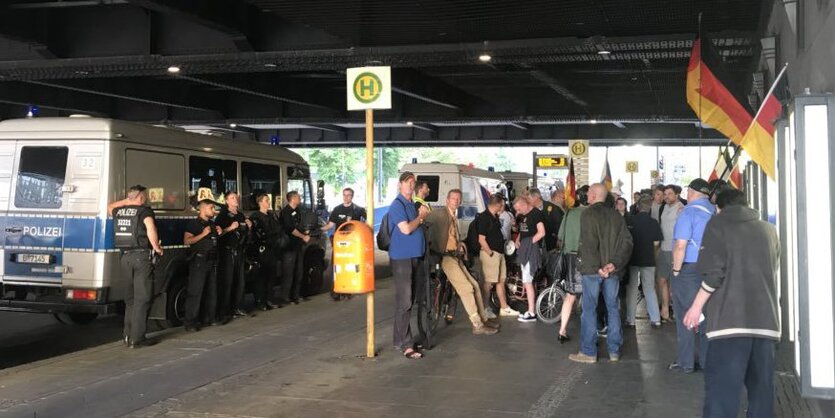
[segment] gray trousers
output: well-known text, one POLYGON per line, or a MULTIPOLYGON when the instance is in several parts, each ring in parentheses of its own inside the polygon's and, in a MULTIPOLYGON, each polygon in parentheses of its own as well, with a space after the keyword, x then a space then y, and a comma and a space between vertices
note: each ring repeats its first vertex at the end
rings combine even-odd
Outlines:
POLYGON ((411 311, 414 299, 414 292, 415 284, 419 282, 422 269, 422 261, 419 257, 400 260, 391 260, 391 264, 395 288, 395 305, 393 339, 393 345, 396 350, 402 351, 413 346, 414 341, 411 330, 411 311))

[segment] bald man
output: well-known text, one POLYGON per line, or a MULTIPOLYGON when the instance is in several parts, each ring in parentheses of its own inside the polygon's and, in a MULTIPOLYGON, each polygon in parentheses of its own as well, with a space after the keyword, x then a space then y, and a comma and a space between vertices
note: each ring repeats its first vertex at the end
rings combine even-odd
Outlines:
POLYGON ((601 290, 607 308, 609 329, 607 337, 608 352, 611 362, 620 361, 620 350, 622 343, 622 334, 620 314, 618 308, 619 272, 626 267, 632 252, 632 238, 623 217, 605 203, 609 193, 603 184, 595 184, 590 187, 588 194, 589 207, 582 212, 581 219, 579 255, 581 256, 580 271, 583 277, 583 287, 581 325, 581 343, 580 352, 569 356, 570 360, 585 363, 597 363, 597 304, 601 290))

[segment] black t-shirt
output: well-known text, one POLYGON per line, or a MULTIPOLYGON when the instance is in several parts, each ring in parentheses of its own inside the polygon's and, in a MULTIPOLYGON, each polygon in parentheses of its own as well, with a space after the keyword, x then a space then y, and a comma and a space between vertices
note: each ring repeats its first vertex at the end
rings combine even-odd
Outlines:
POLYGON ((234 222, 239 222, 239 227, 238 228, 225 234, 219 238, 219 243, 222 247, 231 248, 236 248, 242 246, 249 232, 245 215, 241 212, 233 213, 226 208, 223 208, 216 218, 215 220, 215 224, 225 230, 227 228, 234 222))
POLYGON ((562 220, 564 213, 562 209, 550 202, 545 201, 543 207, 545 217, 545 221, 544 223, 546 231, 546 235, 545 239, 546 249, 549 250, 556 248, 557 244, 557 236, 562 220))
POLYGON ((355 205, 353 203, 347 207, 343 204, 339 205, 335 208, 334 208, 329 217, 329 222, 335 223, 335 229, 337 229, 346 222, 353 220, 363 221, 366 217, 366 213, 365 209, 355 205))
POLYGON ((289 205, 286 205, 280 212, 281 226, 289 238, 289 248, 300 248, 303 244, 303 240, 293 235, 291 231, 295 230, 303 231, 299 230, 299 226, 301 218, 301 207, 294 209, 289 205))
POLYGON ((190 246, 192 252, 197 253, 207 254, 216 252, 218 234, 215 229, 215 223, 211 220, 204 220, 199 217, 189 220, 186 226, 186 231, 194 236, 198 236, 202 234, 205 227, 210 227, 211 233, 190 246))
POLYGON ((537 208, 532 208, 530 212, 526 215, 522 215, 519 225, 519 233, 522 238, 533 237, 537 232, 537 224, 542 222, 545 226, 545 217, 542 211, 537 208))
POLYGON ((119 207, 114 209, 112 215, 115 219, 120 209, 131 208, 135 208, 138 212, 136 215, 138 222, 137 226, 138 230, 136 236, 140 246, 138 249, 151 249, 152 247, 147 235, 147 229, 144 222, 146 218, 150 218, 155 222, 155 213, 149 206, 126 206, 124 207, 119 207))
POLYGON ((658 240, 659 244, 663 239, 662 231, 658 222, 650 217, 649 213, 645 212, 641 212, 637 215, 628 217, 628 227, 633 237, 633 250, 630 265, 638 267, 650 267, 655 265, 655 257, 654 242, 658 240))
POLYGON ((478 216, 476 231, 480 235, 484 235, 491 250, 499 252, 502 252, 504 241, 501 232, 501 226, 498 217, 493 215, 489 211, 485 211, 478 216))

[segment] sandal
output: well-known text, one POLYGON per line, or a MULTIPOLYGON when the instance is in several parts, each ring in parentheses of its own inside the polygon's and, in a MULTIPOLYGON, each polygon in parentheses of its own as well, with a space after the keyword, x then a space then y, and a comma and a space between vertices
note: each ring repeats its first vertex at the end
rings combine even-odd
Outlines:
POLYGON ((421 359, 423 356, 423 354, 411 348, 407 348, 407 349, 403 351, 403 355, 407 358, 412 359, 421 359))
POLYGON ((415 351, 422 352, 424 349, 425 348, 423 344, 421 343, 416 343, 412 346, 415 351))

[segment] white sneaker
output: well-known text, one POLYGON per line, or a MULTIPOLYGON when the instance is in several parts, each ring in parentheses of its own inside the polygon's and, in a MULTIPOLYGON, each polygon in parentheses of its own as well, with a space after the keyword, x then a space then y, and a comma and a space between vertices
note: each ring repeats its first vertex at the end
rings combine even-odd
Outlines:
POLYGON ((494 319, 498 317, 492 312, 493 311, 488 309, 486 310, 485 311, 485 319, 494 319))
POLYGON ((530 312, 525 312, 517 318, 517 321, 522 322, 534 322, 537 320, 536 315, 530 312))
POLYGON ((520 312, 513 309, 508 306, 508 307, 499 310, 500 317, 501 316, 505 316, 512 317, 519 316, 520 312))

